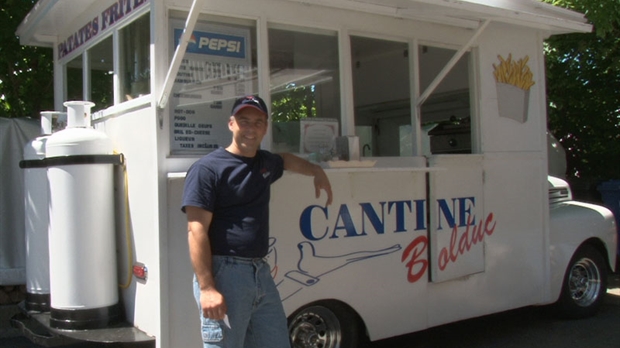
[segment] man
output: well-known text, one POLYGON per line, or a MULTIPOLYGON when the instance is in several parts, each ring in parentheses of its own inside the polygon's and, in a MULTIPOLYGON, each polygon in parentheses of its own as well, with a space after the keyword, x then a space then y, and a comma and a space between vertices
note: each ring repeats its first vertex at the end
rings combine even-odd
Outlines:
POLYGON ((200 159, 188 170, 184 190, 182 208, 187 215, 189 252, 194 271, 194 295, 201 310, 202 335, 204 347, 249 348, 277 348, 290 346, 286 319, 278 292, 265 259, 268 250, 270 185, 282 175, 284 169, 314 177, 314 183, 317 199, 323 189, 327 194, 327 205, 331 204, 332 196, 330 182, 321 167, 291 154, 273 154, 259 148, 268 126, 268 110, 263 100, 255 96, 246 96, 235 101, 228 125, 232 135, 232 143, 227 147, 218 149, 200 159))

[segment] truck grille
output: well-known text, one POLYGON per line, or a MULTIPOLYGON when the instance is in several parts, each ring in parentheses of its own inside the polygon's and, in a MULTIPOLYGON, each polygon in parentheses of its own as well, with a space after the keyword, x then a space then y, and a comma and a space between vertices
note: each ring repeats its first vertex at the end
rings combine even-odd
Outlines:
POLYGON ((561 179, 549 176, 548 178, 549 190, 549 203, 552 204, 560 202, 572 200, 572 194, 569 186, 567 182, 561 179))

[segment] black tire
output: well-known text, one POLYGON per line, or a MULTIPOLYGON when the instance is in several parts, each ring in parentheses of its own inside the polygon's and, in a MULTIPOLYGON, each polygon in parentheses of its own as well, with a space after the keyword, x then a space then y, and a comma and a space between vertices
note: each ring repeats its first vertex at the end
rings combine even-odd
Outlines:
POLYGON ((360 342, 360 332, 361 322, 358 316, 348 307, 340 303, 333 301, 327 301, 325 302, 315 303, 300 309, 291 315, 288 320, 288 325, 292 348, 356 348, 360 342))
POLYGON ((599 251, 594 247, 590 245, 584 245, 578 249, 572 258, 565 273, 563 284, 559 300, 555 304, 555 308, 558 315, 565 318, 574 319, 584 318, 596 314, 602 302, 607 289, 607 269, 605 260, 599 251))

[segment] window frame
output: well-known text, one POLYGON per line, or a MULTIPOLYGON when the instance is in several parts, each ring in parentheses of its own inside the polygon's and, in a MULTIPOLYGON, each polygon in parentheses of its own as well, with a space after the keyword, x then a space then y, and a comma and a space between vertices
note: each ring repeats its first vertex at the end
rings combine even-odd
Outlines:
MULTIPOLYGON (((114 108, 125 103, 135 103, 135 101, 123 101, 120 92, 120 86, 121 80, 119 75, 120 71, 120 31, 136 21, 143 16, 150 16, 149 25, 149 47, 153 42, 153 18, 150 5, 139 9, 123 18, 99 37, 97 37, 58 60, 58 64, 61 72, 58 83, 61 86, 62 94, 56 97, 60 97, 59 105, 67 101, 68 91, 67 65, 78 56, 82 56, 82 96, 83 100, 90 101, 91 97, 92 86, 90 73, 91 69, 89 55, 92 48, 109 38, 112 37, 113 56, 113 104, 107 108, 114 108)), ((150 58, 150 71, 153 71, 153 66, 154 62, 150 58)), ((95 104, 95 111, 102 111, 107 109, 100 109, 95 104)), ((135 99, 149 98, 150 94, 135 99)))
MULTIPOLYGON (((343 78, 340 39, 341 34, 339 30, 325 27, 320 28, 301 24, 296 24, 276 22, 271 21, 266 24, 267 36, 271 30, 277 31, 303 34, 334 38, 336 43, 335 47, 337 56, 335 62, 335 66, 337 70, 337 77, 338 95, 339 117, 325 117, 320 115, 316 118, 326 118, 338 120, 338 132, 337 136, 344 134, 343 125, 344 120, 342 112, 343 108, 342 103, 347 99, 343 97, 343 88, 342 84, 343 78)), ((267 86, 271 86, 271 63, 270 48, 268 44, 265 49, 267 65, 265 76, 267 86)), ((263 142, 268 142, 269 149, 274 148, 274 135, 273 137, 274 122, 273 118, 270 118, 270 131, 263 142)), ((269 98, 270 111, 273 112, 272 89, 268 87, 263 97, 267 101, 265 97, 269 98)), ((304 156, 308 156, 300 149, 294 153, 304 156)), ((302 120, 312 120, 312 118, 302 118, 297 121, 302 123, 302 120)), ((297 138, 297 145, 301 141, 297 138)))

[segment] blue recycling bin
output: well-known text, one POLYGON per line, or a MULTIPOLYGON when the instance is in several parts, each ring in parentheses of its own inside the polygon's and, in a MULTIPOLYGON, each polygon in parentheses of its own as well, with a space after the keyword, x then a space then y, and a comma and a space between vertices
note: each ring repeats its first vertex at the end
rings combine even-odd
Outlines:
MULTIPOLYGON (((620 180, 612 180, 601 183, 596 189, 601 193, 601 197, 604 205, 613 212, 615 218, 617 231, 618 231, 620 231, 620 180)), ((618 253, 616 254, 620 255, 620 232, 619 232, 618 241, 619 242, 618 253)))

